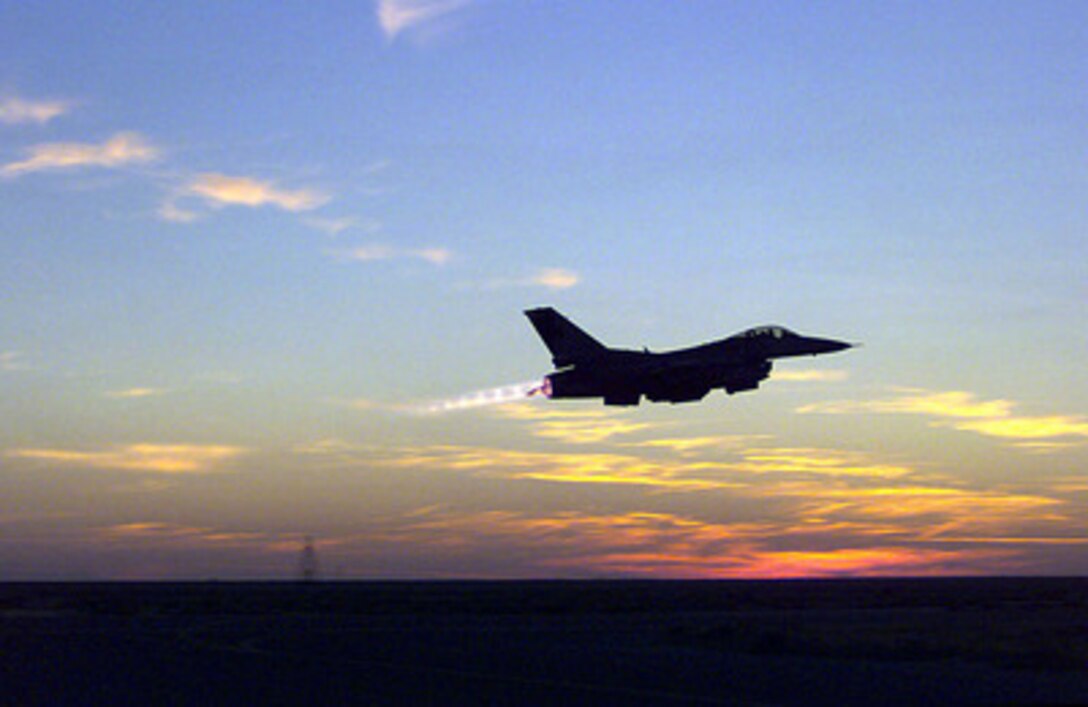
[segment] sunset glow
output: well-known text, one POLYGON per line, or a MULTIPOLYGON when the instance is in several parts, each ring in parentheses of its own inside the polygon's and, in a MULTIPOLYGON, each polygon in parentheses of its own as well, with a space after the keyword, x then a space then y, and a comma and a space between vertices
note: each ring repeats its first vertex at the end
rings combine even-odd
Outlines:
POLYGON ((307 536, 331 578, 758 578, 1088 573, 1088 289, 1087 131, 1083 128, 1086 3, 849 4, 595 1, 364 0, 277 7, 199 1, 142 7, 65 1, 9 4, 0 32, 5 57, 0 114, 0 579, 293 578, 307 536), (687 403, 618 408, 548 397, 552 359, 522 312, 553 305, 608 345, 637 351, 685 348, 769 324, 860 344, 837 357, 779 359, 759 389, 687 403))

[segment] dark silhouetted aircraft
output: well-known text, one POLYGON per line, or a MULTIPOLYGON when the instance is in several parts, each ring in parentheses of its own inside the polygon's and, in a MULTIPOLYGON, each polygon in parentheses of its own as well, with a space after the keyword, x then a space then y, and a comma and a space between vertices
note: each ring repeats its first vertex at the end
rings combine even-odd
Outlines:
POLYGON ((752 328, 727 338, 685 349, 659 353, 608 348, 578 327, 552 307, 529 309, 525 313, 551 353, 556 371, 547 375, 537 392, 554 399, 602 397, 605 405, 638 405, 642 396, 653 402, 681 403, 702 400, 712 389, 723 388, 727 394, 756 389, 761 381, 769 376, 775 358, 831 353, 851 348, 852 344, 829 339, 801 336, 777 325, 752 328))

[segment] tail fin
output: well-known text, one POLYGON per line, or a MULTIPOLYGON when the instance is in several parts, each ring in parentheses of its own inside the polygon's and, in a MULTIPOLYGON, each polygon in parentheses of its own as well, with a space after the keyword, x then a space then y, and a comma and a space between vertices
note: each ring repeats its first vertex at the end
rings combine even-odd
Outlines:
POLYGON ((597 357, 606 352, 607 348, 551 307, 528 309, 525 313, 553 356, 553 363, 558 368, 569 366, 584 360, 597 357))

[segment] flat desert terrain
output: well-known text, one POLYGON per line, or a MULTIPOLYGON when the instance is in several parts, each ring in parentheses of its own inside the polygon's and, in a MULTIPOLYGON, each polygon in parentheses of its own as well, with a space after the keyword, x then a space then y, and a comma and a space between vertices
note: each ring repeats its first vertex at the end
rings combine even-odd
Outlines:
POLYGON ((0 705, 215 704, 520 705, 1088 705, 1088 579, 1004 578, 774 581, 494 581, 382 582, 0 583, 0 705))

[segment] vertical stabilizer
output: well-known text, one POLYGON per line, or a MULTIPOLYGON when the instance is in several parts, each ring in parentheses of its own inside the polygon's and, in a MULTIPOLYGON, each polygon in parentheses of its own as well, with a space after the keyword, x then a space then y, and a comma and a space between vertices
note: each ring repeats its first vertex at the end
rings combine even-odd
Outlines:
POLYGON ((606 347, 551 307, 544 307, 528 310, 524 312, 553 356, 553 363, 558 368, 569 366, 588 359, 596 358, 608 351, 606 347))

